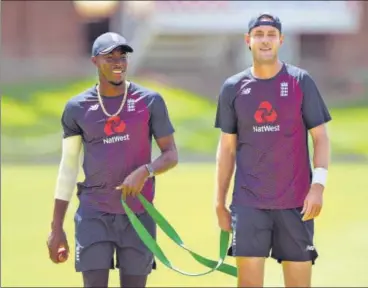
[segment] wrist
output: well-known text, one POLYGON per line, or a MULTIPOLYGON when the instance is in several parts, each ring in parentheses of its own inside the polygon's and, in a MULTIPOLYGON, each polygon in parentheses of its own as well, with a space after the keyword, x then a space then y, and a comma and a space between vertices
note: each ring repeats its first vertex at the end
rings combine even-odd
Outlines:
POLYGON ((326 185, 328 173, 328 171, 326 168, 318 167, 313 170, 312 185, 319 185, 325 187, 326 185))
POLYGON ((146 174, 146 178, 150 178, 155 176, 154 174, 154 170, 151 164, 145 164, 144 166, 146 174))
POLYGON ((311 190, 321 192, 321 193, 323 192, 325 187, 321 184, 319 183, 312 183, 311 188, 311 190))
POLYGON ((219 201, 221 202, 217 202, 215 205, 216 210, 221 210, 226 209, 226 205, 225 201, 219 201))
POLYGON ((51 229, 54 231, 62 231, 63 229, 63 223, 58 221, 53 221, 51 224, 51 229))

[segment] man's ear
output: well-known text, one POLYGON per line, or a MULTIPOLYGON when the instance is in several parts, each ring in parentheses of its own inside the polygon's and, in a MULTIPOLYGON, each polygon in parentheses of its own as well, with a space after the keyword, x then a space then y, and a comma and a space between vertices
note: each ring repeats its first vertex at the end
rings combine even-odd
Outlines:
POLYGON ((246 45, 247 45, 248 49, 251 50, 250 43, 250 34, 246 33, 244 36, 244 40, 246 45))
POLYGON ((281 34, 280 37, 280 45, 282 45, 284 41, 284 34, 281 34))
POLYGON ((91 59, 92 63, 96 66, 97 66, 97 58, 94 56, 92 56, 91 59))

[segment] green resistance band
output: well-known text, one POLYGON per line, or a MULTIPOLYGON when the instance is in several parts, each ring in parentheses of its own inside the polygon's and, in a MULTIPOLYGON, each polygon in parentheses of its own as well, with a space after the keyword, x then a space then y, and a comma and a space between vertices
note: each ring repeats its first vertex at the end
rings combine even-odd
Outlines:
POLYGON ((147 246, 157 259, 167 267, 183 275, 190 276, 202 276, 213 272, 217 270, 230 276, 237 277, 237 268, 233 266, 224 263, 225 258, 226 256, 230 238, 230 233, 225 231, 221 231, 220 236, 220 251, 219 259, 217 262, 204 257, 187 248, 178 234, 175 230, 155 207, 141 195, 139 193, 138 198, 148 213, 165 234, 175 243, 180 247, 190 253, 195 260, 206 267, 210 268, 210 270, 202 273, 191 273, 185 272, 173 266, 157 243, 137 217, 123 200, 121 202, 132 225, 142 241, 147 246))

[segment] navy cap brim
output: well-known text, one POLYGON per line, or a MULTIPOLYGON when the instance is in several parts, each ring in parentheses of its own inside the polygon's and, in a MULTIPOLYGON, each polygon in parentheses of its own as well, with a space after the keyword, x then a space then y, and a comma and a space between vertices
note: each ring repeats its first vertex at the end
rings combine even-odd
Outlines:
POLYGON ((122 48, 124 52, 128 52, 130 53, 134 52, 133 48, 127 44, 119 43, 117 43, 101 51, 99 54, 104 55, 108 54, 114 50, 115 49, 119 47, 121 47, 122 48))

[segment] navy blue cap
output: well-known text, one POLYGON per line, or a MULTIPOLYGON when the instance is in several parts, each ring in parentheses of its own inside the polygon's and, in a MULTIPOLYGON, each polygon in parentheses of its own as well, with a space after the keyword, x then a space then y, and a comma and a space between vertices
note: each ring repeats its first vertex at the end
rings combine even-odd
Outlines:
POLYGON ((266 25, 274 27, 280 31, 281 34, 282 32, 282 25, 280 20, 278 17, 268 13, 263 13, 258 16, 253 18, 249 21, 248 28, 248 33, 250 33, 253 28, 263 25, 266 25), (269 18, 269 20, 260 20, 263 18, 269 18))
POLYGON ((108 32, 101 35, 94 41, 92 49, 92 56, 96 56, 102 54, 107 54, 109 53, 113 50, 118 47, 122 47, 125 52, 130 52, 130 53, 134 51, 132 47, 128 44, 125 38, 119 34, 112 32, 108 32))

